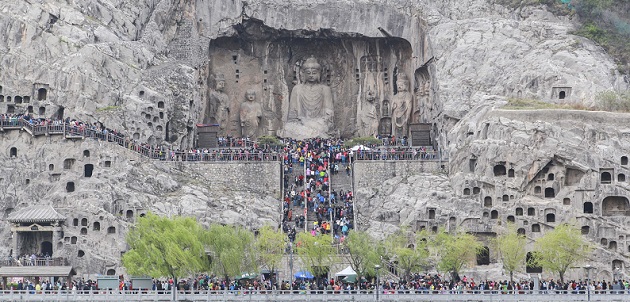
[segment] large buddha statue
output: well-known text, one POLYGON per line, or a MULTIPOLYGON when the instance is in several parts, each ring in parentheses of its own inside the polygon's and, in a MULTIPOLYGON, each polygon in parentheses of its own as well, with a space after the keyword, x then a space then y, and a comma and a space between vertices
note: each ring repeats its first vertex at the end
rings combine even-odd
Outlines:
POLYGON ((209 93, 208 102, 206 106, 203 123, 206 124, 219 124, 220 128, 223 134, 229 128, 228 125, 230 111, 229 108, 229 100, 228 95, 224 92, 225 86, 225 79, 223 74, 217 74, 215 79, 216 83, 215 89, 209 93))
POLYGON ((401 138, 408 135, 408 124, 411 117, 413 95, 409 90, 409 82, 404 74, 400 73, 396 82, 397 94, 392 97, 392 123, 393 125, 392 134, 399 138, 401 138))
POLYGON ((297 84, 293 89, 290 96, 287 122, 284 126, 281 136, 301 139, 312 137, 330 137, 329 131, 333 126, 333 99, 330 87, 320 83, 321 67, 315 58, 311 57, 302 64, 300 73, 303 83, 297 84))

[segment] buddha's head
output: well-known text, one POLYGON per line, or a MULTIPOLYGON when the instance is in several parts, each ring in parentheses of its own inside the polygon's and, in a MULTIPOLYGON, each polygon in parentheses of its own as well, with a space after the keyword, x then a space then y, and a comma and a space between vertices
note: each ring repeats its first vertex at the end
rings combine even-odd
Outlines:
POLYGON ((314 57, 310 57, 303 63, 302 67, 302 71, 305 78, 305 81, 311 83, 318 83, 320 80, 321 66, 314 57))
POLYGON ((398 92, 408 91, 409 83, 405 74, 401 73, 398 76, 396 83, 398 92))
POLYGON ((256 91, 253 89, 248 89, 246 92, 245 96, 246 100, 251 102, 255 101, 256 97, 256 91))
POLYGON ((215 90, 219 91, 223 91, 225 87, 225 78, 223 74, 217 74, 216 77, 216 85, 215 90))

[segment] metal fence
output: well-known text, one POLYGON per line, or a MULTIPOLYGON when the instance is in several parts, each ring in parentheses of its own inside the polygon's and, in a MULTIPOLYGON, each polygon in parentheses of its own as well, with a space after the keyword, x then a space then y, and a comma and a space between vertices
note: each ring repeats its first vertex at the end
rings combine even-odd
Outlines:
MULTIPOLYGON (((114 143, 152 159, 168 161, 197 161, 212 162, 245 161, 257 162, 264 161, 281 161, 283 157, 281 153, 275 152, 252 152, 245 150, 238 149, 218 150, 195 150, 191 151, 171 150, 142 144, 123 136, 118 135, 113 133, 84 126, 78 126, 65 123, 56 123, 46 124, 32 123, 21 118, 12 118, 0 118, 0 129, 6 129, 11 130, 22 129, 34 136, 45 135, 63 135, 67 138, 94 139, 114 143)), ((228 145, 248 148, 253 146, 253 142, 245 139, 232 139, 224 140, 228 145)))
POLYGON ((357 151, 355 155, 355 160, 435 160, 433 161, 442 160, 446 160, 443 158, 441 158, 439 153, 435 151, 425 151, 409 149, 403 150, 386 150, 367 150, 357 151))
POLYGON ((54 258, 40 257, 34 258, 26 257, 22 257, 18 259, 9 259, 0 261, 0 266, 64 266, 69 264, 66 258, 54 258))
MULTIPOLYGON (((63 135, 67 138, 93 139, 112 142, 153 159, 169 161, 206 161, 211 162, 234 161, 279 161, 283 159, 282 153, 278 152, 261 153, 257 152, 250 152, 238 149, 229 149, 220 151, 212 150, 205 152, 198 150, 190 151, 170 150, 142 144, 123 136, 102 130, 98 130, 84 125, 78 126, 71 123, 54 122, 46 124, 36 123, 19 118, 12 117, 10 118, 0 118, 0 129, 22 129, 34 136, 45 135, 63 135)), ((412 160, 445 161, 449 159, 441 156, 439 152, 431 149, 427 150, 410 148, 397 149, 389 150, 382 147, 377 149, 355 151, 354 160, 412 160)), ((243 148, 251 148, 255 143, 248 139, 222 138, 218 141, 220 146, 243 148)))
POLYGON ((544 294, 531 292, 520 294, 516 292, 506 293, 495 291, 455 294, 450 292, 442 293, 430 293, 425 292, 409 293, 380 293, 377 298, 376 292, 342 292, 336 293, 323 291, 319 292, 293 291, 212 291, 178 292, 174 296, 172 292, 144 291, 111 291, 107 290, 85 291, 28 291, 8 291, 0 292, 0 301, 88 301, 92 302, 101 301, 124 301, 128 302, 143 301, 288 301, 296 302, 307 301, 319 302, 330 301, 381 301, 385 302, 404 301, 447 301, 451 302, 464 301, 512 301, 516 302, 534 301, 538 302, 543 301, 630 301, 630 295, 624 292, 601 294, 602 293, 571 292, 555 291, 544 294))

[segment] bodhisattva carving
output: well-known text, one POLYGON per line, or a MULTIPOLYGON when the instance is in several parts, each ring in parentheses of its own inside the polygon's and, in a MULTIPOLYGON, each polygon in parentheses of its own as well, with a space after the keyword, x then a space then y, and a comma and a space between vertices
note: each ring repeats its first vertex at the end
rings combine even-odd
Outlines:
POLYGON ((253 89, 248 89, 245 95, 245 101, 241 104, 239 113, 240 117, 240 121, 241 131, 243 137, 248 137, 252 138, 257 136, 258 128, 262 115, 262 109, 260 104, 256 100, 256 93, 253 89))
POLYGON ((304 82, 296 85, 293 89, 290 96, 287 122, 284 127, 282 136, 296 138, 319 137, 329 137, 333 124, 333 99, 330 87, 320 83, 321 66, 316 59, 311 57, 304 62, 301 68, 300 74, 304 82))
POLYGON ((423 81, 419 86, 416 92, 416 105, 414 109, 413 120, 414 123, 420 123, 424 122, 427 116, 429 108, 429 91, 430 83, 427 81, 423 81))
POLYGON ((220 129, 223 134, 227 128, 228 130, 229 108, 229 97, 224 92, 225 84, 225 80, 223 74, 218 74, 216 77, 216 84, 215 89, 210 92, 206 108, 206 112, 204 120, 204 124, 219 124, 220 129))
POLYGON ((358 107, 358 112, 357 114, 359 122, 358 129, 359 136, 365 137, 369 136, 373 136, 377 134, 379 122, 378 117, 378 112, 376 104, 377 96, 375 91, 370 87, 367 91, 364 100, 361 100, 361 104, 358 107))
POLYGON ((396 82, 398 93, 392 97, 392 122, 393 126, 392 133, 397 137, 401 138, 408 135, 408 124, 411 114, 411 107, 413 96, 411 92, 409 92, 409 82, 404 74, 400 73, 396 82))

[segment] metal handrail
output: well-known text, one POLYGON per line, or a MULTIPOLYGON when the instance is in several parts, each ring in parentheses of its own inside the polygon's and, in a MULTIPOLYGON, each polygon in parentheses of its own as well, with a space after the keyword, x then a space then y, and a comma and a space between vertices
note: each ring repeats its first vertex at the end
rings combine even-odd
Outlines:
MULTIPOLYGON (((464 300, 468 297, 478 301, 497 301, 498 296, 500 301, 586 301, 588 295, 594 301, 618 301, 621 295, 629 295, 628 290, 622 290, 590 291, 590 295, 586 289, 576 290, 471 290, 394 290, 380 289, 379 294, 386 300, 421 301, 426 297, 433 301, 453 301, 447 299, 464 300)), ((216 297, 208 300, 212 301, 229 296, 231 300, 242 296, 275 297, 284 301, 299 301, 329 295, 342 298, 353 298, 357 301, 364 301, 372 299, 361 300, 361 297, 373 297, 376 293, 375 289, 335 290, 313 290, 307 289, 285 290, 228 289, 224 290, 177 289, 176 296, 183 300, 190 299, 196 300, 205 297, 216 297)), ((133 301, 140 301, 154 297, 174 294, 172 290, 137 289, 128 290, 108 289, 38 290, 33 289, 21 290, 0 290, 0 297, 6 297, 22 295, 40 295, 69 296, 89 295, 91 297, 115 297, 125 296, 138 299, 133 301)))
MULTIPOLYGON (((112 142, 152 159, 168 161, 192 161, 215 162, 238 161, 254 162, 269 161, 281 161, 283 157, 281 153, 273 152, 255 152, 236 150, 232 150, 228 152, 222 151, 216 151, 208 152, 195 150, 194 152, 190 151, 170 150, 143 145, 122 136, 116 135, 106 131, 97 130, 84 125, 77 126, 64 122, 51 124, 47 122, 37 123, 20 118, 13 117, 7 118, 2 117, 0 120, 0 128, 5 129, 24 129, 34 136, 45 135, 62 134, 68 138, 72 138, 95 139, 105 141, 112 142)), ((251 147, 255 143, 246 139, 229 139, 230 144, 242 147, 251 147)))

